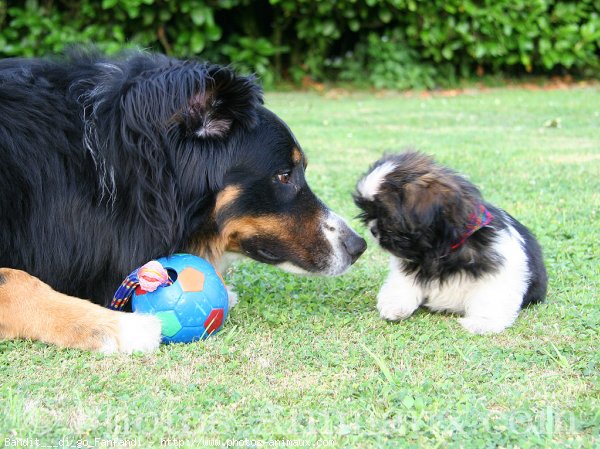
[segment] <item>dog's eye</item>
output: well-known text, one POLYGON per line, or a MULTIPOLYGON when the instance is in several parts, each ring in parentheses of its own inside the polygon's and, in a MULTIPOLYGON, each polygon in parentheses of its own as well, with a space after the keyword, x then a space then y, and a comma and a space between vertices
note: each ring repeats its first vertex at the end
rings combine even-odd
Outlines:
POLYGON ((287 184, 290 182, 291 178, 291 173, 289 172, 285 172, 277 175, 276 177, 279 182, 283 184, 287 184))

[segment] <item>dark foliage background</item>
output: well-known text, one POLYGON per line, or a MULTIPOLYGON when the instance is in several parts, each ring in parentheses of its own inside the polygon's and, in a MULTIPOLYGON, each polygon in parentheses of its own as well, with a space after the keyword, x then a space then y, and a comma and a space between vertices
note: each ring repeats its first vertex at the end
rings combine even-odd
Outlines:
POLYGON ((56 52, 73 43, 92 43, 111 53, 127 46, 136 46, 164 52, 179 57, 197 56, 221 63, 232 63, 243 71, 256 72, 267 86, 283 80, 299 83, 304 79, 322 82, 347 82, 354 85, 387 88, 430 88, 455 84, 460 79, 484 74, 517 75, 530 73, 544 75, 569 73, 576 76, 597 77, 600 69, 600 0, 353 0, 347 1, 325 0, 177 0, 48 0, 0 1, 0 56, 29 56, 56 52))

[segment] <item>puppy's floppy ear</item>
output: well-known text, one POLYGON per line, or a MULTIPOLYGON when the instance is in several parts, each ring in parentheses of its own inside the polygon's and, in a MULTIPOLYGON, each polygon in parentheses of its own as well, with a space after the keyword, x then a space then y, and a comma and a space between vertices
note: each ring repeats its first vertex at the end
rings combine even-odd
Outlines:
POLYGON ((427 228, 443 220, 446 227, 450 225, 458 225, 459 218, 467 206, 461 192, 461 187, 454 177, 442 172, 433 171, 421 175, 404 186, 404 210, 416 228, 427 228))
POLYGON ((225 138, 235 124, 250 130, 258 121, 257 109, 262 103, 262 91, 253 77, 247 77, 239 76, 230 68, 213 65, 207 65, 204 70, 199 74, 195 90, 190 99, 187 108, 182 117, 188 132, 202 138, 225 138))

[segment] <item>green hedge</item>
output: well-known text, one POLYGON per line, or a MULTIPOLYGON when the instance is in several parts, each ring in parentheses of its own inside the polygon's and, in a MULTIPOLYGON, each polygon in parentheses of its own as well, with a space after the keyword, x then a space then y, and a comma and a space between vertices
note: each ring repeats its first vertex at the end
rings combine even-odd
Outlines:
POLYGON ((394 88, 427 87, 449 84, 461 77, 469 77, 476 73, 511 74, 527 73, 546 74, 563 72, 596 77, 600 68, 600 0, 353 0, 347 1, 325 0, 170 0, 33 0, 4 2, 0 0, 0 56, 35 55, 59 51, 71 43, 93 43, 111 53, 130 45, 156 50, 180 57, 199 56, 219 63, 232 63, 244 71, 253 71, 259 74, 267 86, 284 78, 298 82, 307 76, 316 81, 344 81, 359 85, 394 88))

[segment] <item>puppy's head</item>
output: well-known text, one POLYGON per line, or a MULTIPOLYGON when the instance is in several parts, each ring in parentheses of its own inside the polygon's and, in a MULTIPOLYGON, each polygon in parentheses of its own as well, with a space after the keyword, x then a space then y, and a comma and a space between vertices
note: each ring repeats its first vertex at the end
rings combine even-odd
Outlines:
POLYGON ((482 200, 478 190, 464 178, 451 170, 436 164, 431 157, 417 152, 407 152, 397 155, 388 155, 376 162, 359 182, 354 197, 355 202, 362 211, 360 216, 382 248, 399 257, 415 261, 426 254, 447 252, 452 245, 459 240, 467 224, 469 215, 482 200))

